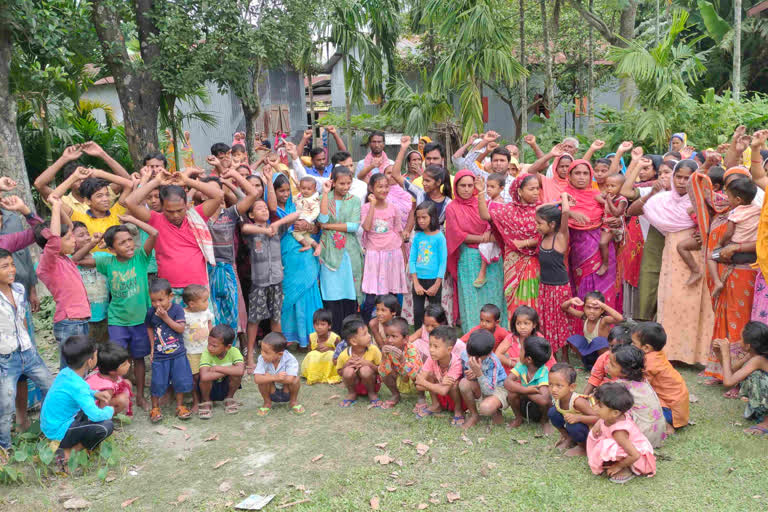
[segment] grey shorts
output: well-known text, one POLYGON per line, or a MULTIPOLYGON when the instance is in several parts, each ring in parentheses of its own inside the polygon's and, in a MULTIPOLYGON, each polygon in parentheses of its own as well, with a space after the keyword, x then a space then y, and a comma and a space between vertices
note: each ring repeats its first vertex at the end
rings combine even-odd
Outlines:
POLYGON ((282 284, 276 284, 265 287, 253 287, 250 292, 249 296, 248 313, 248 321, 251 323, 257 323, 263 320, 268 319, 276 322, 280 322, 283 302, 283 295, 282 284))

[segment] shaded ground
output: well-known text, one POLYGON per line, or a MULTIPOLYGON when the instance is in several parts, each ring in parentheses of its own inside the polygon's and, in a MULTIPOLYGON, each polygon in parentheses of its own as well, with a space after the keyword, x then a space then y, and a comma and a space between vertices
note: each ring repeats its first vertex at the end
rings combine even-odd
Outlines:
MULTIPOLYGON (((278 406, 264 419, 255 415, 261 400, 252 381, 237 396, 246 403, 238 415, 226 415, 222 407, 215 407, 213 419, 182 422, 173 418, 169 408, 161 425, 151 425, 144 412, 115 436, 124 453, 108 484, 97 479, 96 470, 74 478, 55 477, 38 483, 33 476, 23 485, 1 487, 0 510, 19 512, 63 509, 63 501, 73 496, 89 500, 92 510, 121 510, 123 501, 139 498, 124 510, 144 511, 181 510, 223 511, 250 494, 276 494, 275 500, 264 510, 276 510, 281 503, 309 500, 281 510, 370 510, 370 498, 378 496, 381 510, 415 510, 423 503, 431 510, 594 510, 597 503, 601 509, 622 511, 647 510, 768 510, 768 439, 750 438, 740 432, 749 424, 741 418, 743 403, 720 398, 721 389, 701 386, 693 369, 682 374, 700 401, 690 406, 694 424, 676 435, 658 452, 658 474, 652 479, 636 479, 622 487, 592 475, 584 459, 566 459, 553 448, 554 438, 541 438, 535 426, 526 425, 514 431, 482 423, 463 438, 461 431, 449 425, 449 416, 416 419, 412 413, 413 399, 407 400, 393 411, 369 410, 364 400, 349 409, 340 409, 334 396, 344 392, 339 386, 303 386, 300 397, 308 412, 299 418, 278 406), (427 445, 430 449, 422 456, 403 439, 427 445), (375 462, 374 456, 389 455, 394 461, 384 466, 375 462), (446 494, 457 492, 461 499, 449 505, 446 494), (229 490, 219 491, 225 481, 232 485, 229 490), (388 443, 382 450, 374 445, 378 443, 388 443), (212 466, 228 459, 218 470, 212 466), (217 433, 217 440, 204 440, 217 433)), ((579 373, 579 388, 583 387, 584 373, 579 373)))

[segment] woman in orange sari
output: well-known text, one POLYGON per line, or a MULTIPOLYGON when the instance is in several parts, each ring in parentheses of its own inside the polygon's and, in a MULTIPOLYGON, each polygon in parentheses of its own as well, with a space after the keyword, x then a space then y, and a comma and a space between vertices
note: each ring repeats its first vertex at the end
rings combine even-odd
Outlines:
MULTIPOLYGON (((714 312, 714 323, 712 339, 729 339, 732 360, 743 358, 746 354, 742 340, 742 332, 746 323, 750 321, 757 271, 749 264, 717 263, 717 271, 724 285, 722 291, 711 299, 714 312)), ((727 201, 715 196, 709 177, 703 173, 695 173, 690 181, 691 197, 696 213, 698 225, 706 260, 709 260, 713 250, 718 247, 726 231, 728 214, 730 207, 727 201)), ((708 357, 707 365, 702 375, 710 379, 707 385, 722 383, 723 371, 718 351, 711 345, 708 357)), ((750 171, 741 167, 733 167, 724 174, 724 188, 737 179, 750 179, 750 171)), ((712 292, 715 284, 707 272, 707 285, 712 292)), ((739 392, 731 390, 725 395, 730 398, 736 398, 739 392)))

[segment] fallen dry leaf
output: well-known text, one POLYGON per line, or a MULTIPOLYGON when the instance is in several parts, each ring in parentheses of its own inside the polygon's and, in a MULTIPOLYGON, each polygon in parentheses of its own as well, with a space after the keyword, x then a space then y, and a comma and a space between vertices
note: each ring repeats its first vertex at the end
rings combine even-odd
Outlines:
POLYGON ((245 473, 244 472, 243 477, 247 477, 251 476, 255 474, 255 472, 251 471, 245 473))
POLYGON ((457 492, 449 492, 445 495, 449 503, 453 503, 461 499, 460 494, 457 492))
POLYGON ((401 413, 397 411, 393 411, 392 414, 392 415, 397 416, 401 415, 399 414, 401 413))
POLYGON ((451 485, 447 483, 442 483, 441 482, 440 487, 445 488, 449 488, 451 485))
POLYGON ((424 510, 428 508, 428 505, 425 503, 421 503, 417 505, 417 509, 420 510, 424 510))
POLYGON ((410 445, 412 446, 414 444, 412 440, 408 439, 404 439, 403 438, 402 443, 406 445, 410 445))
POLYGON ((166 435, 170 433, 170 429, 169 429, 165 427, 160 427, 156 429, 155 430, 154 432, 159 435, 166 435))
POLYGON ((185 433, 184 436, 185 441, 190 439, 191 438, 190 434, 185 433))
POLYGON ((403 466, 403 461, 400 459, 398 459, 394 461, 394 463, 401 467, 403 466))
POLYGON ((306 488, 304 485, 300 484, 299 485, 295 485, 295 489, 303 492, 307 489, 306 488))
POLYGON ((436 498, 430 498, 428 501, 434 504, 439 504, 440 502, 440 500, 436 498))
POLYGON ((462 434, 460 439, 470 446, 473 446, 473 444, 472 440, 468 438, 465 434, 462 434))
POLYGON ((731 472, 735 471, 736 468, 732 467, 729 467, 727 471, 729 472, 727 473, 731 473, 731 472))
POLYGON ((403 484, 406 486, 413 486, 415 483, 415 481, 408 481, 403 484))
POLYGON ((184 494, 182 494, 177 497, 176 504, 180 504, 184 502, 188 499, 188 495, 184 494))
POLYGON ((479 437, 478 440, 479 443, 481 443, 485 441, 487 439, 484 437, 479 437))
POLYGON ((392 457, 387 454, 383 454, 374 457, 374 461, 382 465, 387 465, 394 461, 392 457))
POLYGON ((320 460, 324 457, 324 454, 319 454, 311 459, 311 462, 316 462, 320 460))
POLYGON ((105 482, 108 483, 112 482, 112 481, 116 480, 116 477, 114 473, 110 472, 105 479, 105 482))
POLYGON ((174 428, 181 431, 185 431, 188 429, 184 426, 180 425, 173 425, 173 429, 174 428))
POLYGON ((386 490, 390 492, 395 492, 397 489, 397 487, 387 487, 386 490))
POLYGON ((218 469, 232 460, 228 458, 218 462, 213 466, 213 469, 218 469))
POLYGON ((430 447, 426 444, 418 443, 416 446, 416 450, 419 455, 421 456, 425 454, 429 451, 430 447))
POLYGON ((691 393, 690 395, 689 393, 689 403, 697 403, 699 400, 699 398, 695 395, 691 393))
POLYGON ((204 442, 215 441, 219 439, 219 434, 217 433, 215 433, 204 439, 204 442))
POLYGON ((755 499, 760 499, 763 497, 760 495, 753 495, 752 498, 755 499))
POLYGON ((520 445, 524 445, 528 443, 528 440, 520 439, 515 441, 520 445))
POLYGON ((122 508, 125 508, 129 506, 137 500, 139 499, 139 497, 135 497, 124 501, 121 505, 122 508))
POLYGON ((232 489, 232 484, 228 481, 223 481, 218 488, 219 492, 223 493, 227 492, 232 489))
POLYGON ((333 395, 329 397, 328 400, 331 400, 340 398, 340 395, 333 395))
POLYGON ((69 510, 76 510, 88 508, 91 506, 91 503, 83 498, 77 497, 73 497, 75 498, 71 498, 64 502, 63 508, 69 510))
POLYGON ((383 450, 384 449, 387 447, 388 443, 384 442, 386 443, 380 443, 375 445, 375 447, 383 450))
POLYGON ((310 417, 314 417, 318 415, 320 413, 318 412, 314 412, 310 414, 310 417))
POLYGON ((370 506, 372 510, 380 510, 380 499, 377 497, 379 496, 375 496, 370 499, 370 506))

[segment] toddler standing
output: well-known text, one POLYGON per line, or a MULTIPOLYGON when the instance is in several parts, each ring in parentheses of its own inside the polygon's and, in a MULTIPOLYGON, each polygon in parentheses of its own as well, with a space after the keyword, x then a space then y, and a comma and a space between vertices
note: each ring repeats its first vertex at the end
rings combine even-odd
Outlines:
POLYGON ((209 308, 209 292, 206 287, 196 284, 191 284, 184 288, 182 295, 183 300, 186 305, 184 309, 185 321, 184 328, 184 344, 194 381, 192 413, 197 413, 201 398, 199 392, 201 358, 206 349, 215 316, 209 308))

